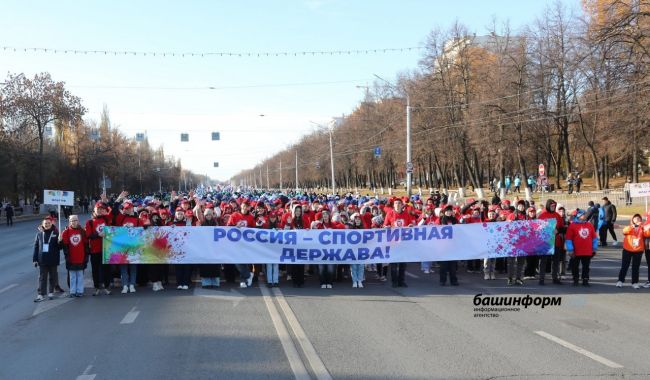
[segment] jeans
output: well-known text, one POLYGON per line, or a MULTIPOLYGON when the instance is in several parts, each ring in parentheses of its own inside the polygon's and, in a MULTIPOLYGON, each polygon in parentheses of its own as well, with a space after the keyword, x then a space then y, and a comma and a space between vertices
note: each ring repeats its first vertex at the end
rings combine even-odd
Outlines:
POLYGON ((484 274, 493 274, 495 271, 496 258, 486 258, 483 260, 483 264, 484 274))
POLYGON ((639 272, 641 260, 643 253, 633 253, 623 249, 622 254, 622 259, 621 268, 619 274, 618 281, 625 282, 625 278, 631 261, 632 265, 632 284, 635 284, 639 282, 639 272))
POLYGON ((403 284, 405 281, 405 275, 406 263, 391 263, 390 266, 391 276, 391 280, 393 284, 403 284))
POLYGON ((39 294, 44 296, 47 293, 53 293, 55 289, 56 281, 55 274, 57 270, 57 265, 41 265, 39 272, 39 294), (45 292, 48 290, 48 283, 49 285, 49 292, 45 292))
POLYGON ((320 282, 321 286, 326 284, 331 285, 336 273, 336 269, 334 264, 319 264, 318 269, 320 282))
POLYGON ((279 282, 279 264, 266 264, 266 271, 267 283, 274 284, 278 284, 279 282))
POLYGON ((583 281, 589 280, 589 271, 590 263, 592 256, 575 256, 573 261, 571 270, 572 270, 573 281, 576 282, 579 280, 579 265, 582 264, 582 277, 583 281))
POLYGON ((83 294, 84 290, 84 270, 70 270, 69 272, 70 290, 70 294, 83 294))
POLYGON ((458 283, 456 274, 457 266, 457 261, 444 261, 440 263, 440 271, 439 276, 441 284, 445 284, 447 280, 447 276, 449 275, 450 284, 454 284, 458 283))
POLYGON ((250 276, 250 269, 248 264, 236 264, 236 266, 240 274, 240 282, 246 282, 250 276))
POLYGON ((430 270, 431 266, 431 261, 424 261, 426 262, 421 262, 421 271, 430 270))
POLYGON ((122 286, 136 285, 137 273, 137 264, 124 264, 120 266, 120 274, 122 286))
POLYGON ((517 279, 521 279, 524 264, 526 260, 526 256, 519 256, 515 257, 507 257, 507 264, 508 278, 512 280, 515 274, 517 279))
POLYGON ((364 280, 364 265, 362 264, 351 264, 351 273, 352 281, 355 282, 360 282, 364 280))
POLYGON ((220 278, 218 277, 202 277, 201 280, 201 286, 203 287, 212 286, 216 287, 220 287, 220 278))

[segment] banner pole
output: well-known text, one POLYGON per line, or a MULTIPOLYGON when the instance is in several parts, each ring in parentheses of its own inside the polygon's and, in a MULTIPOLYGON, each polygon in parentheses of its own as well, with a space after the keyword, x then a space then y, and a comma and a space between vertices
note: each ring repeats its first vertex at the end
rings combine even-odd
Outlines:
POLYGON ((58 218, 57 216, 58 224, 58 229, 60 234, 61 232, 61 205, 59 204, 57 205, 58 209, 58 218))

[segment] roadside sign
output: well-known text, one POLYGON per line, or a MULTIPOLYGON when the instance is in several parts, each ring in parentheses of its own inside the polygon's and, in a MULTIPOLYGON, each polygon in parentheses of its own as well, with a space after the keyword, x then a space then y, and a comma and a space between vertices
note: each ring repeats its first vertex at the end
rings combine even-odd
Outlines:
POLYGON ((413 166, 412 162, 408 162, 406 166, 406 169, 407 173, 413 173, 413 166))
POLYGON ((136 133, 136 141, 139 142, 143 142, 145 138, 145 137, 144 133, 136 133))
POLYGON ((629 186, 630 193, 630 197, 650 197, 650 182, 644 182, 642 183, 630 183, 629 186))
POLYGON ((213 141, 217 141, 220 140, 220 132, 212 132, 212 139, 213 141))
POLYGON ((189 134, 185 133, 181 133, 181 142, 189 142, 189 134))
POLYGON ((104 179, 100 179, 100 181, 99 185, 101 188, 110 189, 112 185, 111 180, 107 177, 102 178, 104 179))
POLYGON ((218 162, 214 162, 213 165, 213 167, 217 168, 218 166, 219 168, 219 163, 218 162))
POLYGON ((380 158, 381 156, 381 147, 375 147, 374 150, 374 154, 375 158, 380 158))
POLYGON ((538 172, 539 176, 545 176, 545 168, 544 164, 539 164, 538 168, 538 172))

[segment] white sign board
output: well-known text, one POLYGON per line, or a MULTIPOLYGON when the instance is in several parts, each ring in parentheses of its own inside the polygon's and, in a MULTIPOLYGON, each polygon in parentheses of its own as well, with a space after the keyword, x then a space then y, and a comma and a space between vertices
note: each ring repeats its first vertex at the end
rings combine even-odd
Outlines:
POLYGON ((74 191, 50 190, 44 190, 44 204, 50 205, 54 205, 73 206, 74 204, 74 191))
POLYGON ((630 194, 631 197, 650 197, 650 182, 644 182, 642 183, 631 183, 629 184, 630 194))

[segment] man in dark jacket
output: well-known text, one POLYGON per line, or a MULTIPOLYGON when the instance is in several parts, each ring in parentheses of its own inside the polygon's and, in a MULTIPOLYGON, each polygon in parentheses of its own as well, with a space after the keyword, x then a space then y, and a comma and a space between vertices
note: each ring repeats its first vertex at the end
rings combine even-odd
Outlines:
POLYGON ((595 230, 598 231, 598 226, 599 212, 600 204, 596 204, 592 201, 588 201, 588 208, 585 214, 585 220, 592 224, 593 225, 595 230))
POLYGON ((14 207, 10 204, 12 203, 7 203, 5 207, 5 211, 6 221, 7 226, 13 226, 14 207))
POLYGON ((614 241, 614 245, 618 244, 616 235, 614 229, 614 224, 617 218, 617 213, 616 206, 610 202, 608 198, 606 197, 602 198, 604 202, 603 207, 605 215, 605 219, 602 226, 599 230, 599 234, 600 242, 603 247, 607 246, 607 233, 610 232, 614 241))
POLYGON ((50 300, 53 299, 53 294, 55 290, 57 278, 56 274, 60 259, 59 237, 50 217, 46 217, 42 222, 42 231, 39 231, 36 235, 33 252, 33 263, 35 267, 40 267, 39 278, 39 286, 37 298, 33 301, 38 302, 43 301, 49 284, 49 291, 47 295, 50 300))

